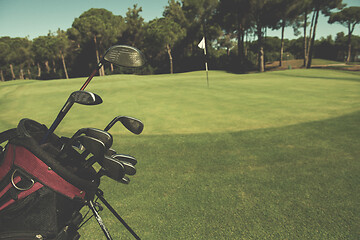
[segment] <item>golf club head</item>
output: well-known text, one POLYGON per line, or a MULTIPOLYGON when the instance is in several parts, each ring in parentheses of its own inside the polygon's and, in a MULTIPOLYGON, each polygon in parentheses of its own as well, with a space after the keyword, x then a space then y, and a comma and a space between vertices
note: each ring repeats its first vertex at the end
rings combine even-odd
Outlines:
MULTIPOLYGON (((60 140, 62 143, 63 144, 61 149, 65 149, 64 148, 68 143, 68 142, 72 139, 64 136, 62 136, 61 135, 60 140)), ((82 146, 83 147, 79 142, 75 142, 75 141, 71 144, 74 144, 71 146, 78 148, 76 149, 82 150, 82 146)))
POLYGON ((68 102, 72 102, 77 103, 84 105, 95 105, 100 104, 103 102, 100 96, 91 92, 83 91, 84 90, 80 90, 72 93, 71 94, 69 97, 68 102))
POLYGON ((144 125, 141 121, 135 118, 126 116, 117 116, 108 124, 104 130, 107 131, 117 122, 119 121, 131 132, 138 135, 143 131, 144 125))
POLYGON ((104 157, 99 163, 102 167, 102 169, 106 176, 107 176, 114 180, 119 181, 125 176, 125 170, 124 165, 120 162, 108 156, 104 156, 104 157))
POLYGON ((119 182, 125 184, 129 184, 130 183, 130 179, 126 176, 123 177, 123 178, 118 181, 119 182))
POLYGON ((114 149, 110 148, 106 150, 105 155, 113 157, 111 156, 116 155, 116 151, 114 149))
POLYGON ((111 158, 114 158, 120 161, 128 162, 134 166, 137 164, 137 160, 133 157, 129 155, 121 154, 116 154, 111 156, 113 157, 111 158))
POLYGON ((142 52, 141 51, 134 47, 123 45, 116 45, 111 47, 106 51, 106 52, 103 58, 105 60, 116 65, 127 67, 140 67, 144 65, 145 63, 145 58, 142 52))
POLYGON ((122 161, 118 161, 120 160, 114 159, 121 163, 124 167, 125 173, 126 174, 131 176, 136 174, 136 169, 133 165, 128 162, 122 161))
POLYGON ((82 135, 75 138, 75 141, 79 141, 84 147, 84 148, 92 154, 97 158, 102 158, 104 155, 106 148, 104 143, 98 139, 96 139, 96 138, 84 135, 82 135))
POLYGON ((72 93, 70 95, 65 104, 62 108, 54 121, 48 130, 44 135, 40 143, 41 144, 45 143, 50 135, 52 134, 63 119, 69 110, 70 110, 74 103, 78 103, 84 105, 96 105, 102 103, 102 101, 101 97, 96 94, 89 92, 80 90, 72 93))
POLYGON ((113 142, 113 138, 111 134, 103 130, 98 129, 94 128, 81 128, 83 129, 79 129, 74 135, 73 138, 79 136, 83 134, 87 136, 95 138, 103 142, 105 146, 106 149, 110 148, 112 146, 113 142))

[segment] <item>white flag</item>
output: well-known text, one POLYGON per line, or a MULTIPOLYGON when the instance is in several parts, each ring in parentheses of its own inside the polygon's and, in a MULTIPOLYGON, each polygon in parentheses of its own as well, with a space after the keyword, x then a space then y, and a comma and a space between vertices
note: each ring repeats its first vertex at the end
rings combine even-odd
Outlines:
POLYGON ((203 37, 201 41, 198 45, 199 48, 204 49, 205 49, 205 37, 203 37))

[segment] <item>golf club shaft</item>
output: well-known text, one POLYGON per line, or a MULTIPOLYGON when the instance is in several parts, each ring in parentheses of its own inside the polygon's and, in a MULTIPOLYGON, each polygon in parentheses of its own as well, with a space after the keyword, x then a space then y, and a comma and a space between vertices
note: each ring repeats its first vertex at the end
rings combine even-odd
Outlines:
POLYGON ((135 239, 140 240, 141 240, 140 238, 130 227, 120 216, 105 199, 102 195, 101 192, 97 191, 96 194, 97 196, 104 204, 113 214, 126 228, 134 237, 135 239))
POLYGON ((80 90, 84 90, 90 82, 97 72, 103 65, 103 59, 101 59, 101 60, 98 64, 96 69, 94 69, 94 71, 92 73, 85 82, 80 89, 80 90))
POLYGON ((70 109, 73 104, 72 104, 68 101, 67 101, 57 116, 55 120, 42 139, 40 143, 41 144, 45 143, 50 135, 53 133, 61 121, 65 116, 70 109))

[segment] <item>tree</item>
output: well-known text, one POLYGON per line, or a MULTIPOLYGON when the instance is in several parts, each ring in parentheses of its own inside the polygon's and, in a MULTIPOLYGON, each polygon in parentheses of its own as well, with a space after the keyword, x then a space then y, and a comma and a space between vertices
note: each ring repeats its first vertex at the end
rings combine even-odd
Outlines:
POLYGON ((182 6, 180 2, 178 1, 173 0, 169 0, 167 6, 165 6, 165 9, 163 13, 163 17, 170 19, 180 25, 182 27, 186 29, 189 23, 185 16, 183 9, 182 11, 182 6))
POLYGON ((306 68, 310 68, 311 66, 312 61, 312 57, 314 49, 315 36, 317 27, 318 20, 320 12, 326 15, 330 15, 330 10, 337 8, 339 9, 343 7, 342 0, 312 0, 312 4, 311 5, 313 8, 313 18, 312 23, 314 27, 313 26, 312 32, 310 37, 311 39, 309 46, 309 50, 307 56, 308 60, 307 63, 306 68))
POLYGON ((13 81, 14 79, 15 81, 16 77, 14 67, 17 66, 19 67, 19 77, 20 79, 24 79, 24 67, 27 66, 28 68, 28 77, 31 78, 31 74, 29 68, 32 61, 32 55, 31 48, 32 42, 26 38, 13 38, 9 41, 9 45, 11 50, 7 56, 7 62, 9 65, 13 81))
POLYGON ((173 74, 173 58, 171 52, 172 48, 178 40, 183 38, 187 32, 181 26, 169 18, 159 18, 161 19, 156 19, 150 22, 149 23, 146 28, 146 43, 151 44, 151 48, 157 51, 161 52, 166 49, 166 51, 169 57, 170 69, 170 73, 173 74))
POLYGON ((50 73, 49 61, 52 61, 54 57, 54 53, 51 45, 53 36, 47 35, 49 36, 40 36, 34 39, 33 40, 32 49, 38 70, 37 78, 41 78, 42 73, 41 68, 41 64, 43 63, 44 64, 48 74, 50 73))
MULTIPOLYGON (((245 57, 245 47, 244 43, 246 31, 250 29, 252 24, 253 17, 251 13, 251 2, 247 0, 223 0, 220 1, 216 16, 222 28, 227 34, 224 36, 228 36, 232 34, 236 34, 237 38, 237 42, 239 61, 239 66, 243 65, 245 57)), ((231 42, 227 41, 229 44, 231 42)))
POLYGON ((345 8, 339 12, 331 14, 329 20, 327 22, 331 24, 337 22, 347 27, 348 29, 348 43, 347 41, 348 48, 348 52, 346 60, 347 63, 350 62, 351 56, 351 38, 356 24, 360 23, 360 7, 348 7, 350 8, 345 8))
MULTIPOLYGON (((103 52, 106 48, 105 45, 111 45, 108 43, 115 43, 120 36, 122 32, 122 18, 118 16, 114 16, 111 12, 105 9, 95 9, 93 8, 80 15, 80 17, 75 19, 72 25, 74 29, 68 31, 69 36, 73 37, 73 39, 84 44, 92 42, 94 47, 97 63, 100 61, 100 56, 99 51, 103 52), (120 24, 116 26, 114 23, 120 24)), ((98 71, 101 76, 105 75, 103 67, 98 71)))
MULTIPOLYGON (((220 26, 217 23, 214 18, 215 13, 217 9, 218 4, 218 0, 182 0, 182 7, 185 16, 188 21, 187 34, 189 42, 193 46, 197 45, 200 39, 204 36, 206 40, 206 49, 207 47, 207 41, 216 39, 220 36, 221 32, 220 26)), ((193 47, 190 48, 193 49, 193 47)))
POLYGON ((257 42, 258 46, 258 64, 259 72, 264 72, 265 70, 264 44, 264 40, 265 30, 268 26, 270 26, 274 25, 274 20, 276 21, 273 17, 271 10, 273 6, 271 5, 274 3, 269 0, 253 0, 252 2, 251 0, 252 8, 252 14, 253 14, 257 38, 258 38, 257 42))
POLYGON ((69 79, 68 73, 65 60, 65 56, 67 55, 70 48, 71 44, 65 32, 60 30, 57 31, 57 35, 54 39, 53 46, 53 50, 55 53, 61 60, 64 71, 65 77, 67 79, 69 79))
POLYGON ((8 56, 10 52, 10 45, 9 47, 10 38, 8 37, 4 37, 0 38, 0 79, 1 81, 5 81, 4 70, 5 72, 5 67, 8 63, 7 62, 8 56))
POLYGON ((230 54, 230 50, 233 46, 234 48, 234 42, 232 41, 234 38, 233 34, 230 33, 226 34, 223 33, 218 39, 218 43, 221 48, 226 48, 226 53, 228 57, 230 54))
POLYGON ((125 21, 126 27, 120 39, 121 43, 124 44, 130 45, 139 48, 141 48, 143 44, 144 30, 144 19, 139 15, 142 11, 142 7, 137 8, 137 4, 134 4, 132 9, 128 7, 128 10, 124 19, 125 21))
POLYGON ((293 25, 297 17, 300 13, 299 8, 301 1, 295 0, 277 0, 273 2, 275 3, 274 4, 271 12, 275 15, 275 18, 277 18, 276 24, 271 28, 276 29, 282 28, 281 29, 281 42, 280 49, 279 66, 282 66, 283 55, 284 51, 284 33, 285 27, 293 25))

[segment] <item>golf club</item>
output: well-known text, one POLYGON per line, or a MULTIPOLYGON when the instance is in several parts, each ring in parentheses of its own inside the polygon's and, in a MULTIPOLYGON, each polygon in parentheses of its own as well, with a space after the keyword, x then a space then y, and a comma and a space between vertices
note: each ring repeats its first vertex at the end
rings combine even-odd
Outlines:
POLYGON ((119 121, 131 132, 138 135, 139 134, 143 131, 144 126, 142 122, 139 120, 138 119, 126 116, 117 116, 106 126, 104 130, 107 131, 112 128, 112 127, 115 123, 119 121))
POLYGON ((74 134, 72 138, 74 138, 83 134, 87 136, 95 138, 101 141, 105 144, 106 149, 110 148, 112 146, 113 142, 113 138, 111 134, 105 131, 99 129, 93 128, 81 128, 74 134))
POLYGON ((103 65, 106 61, 119 66, 130 67, 138 67, 143 66, 145 62, 145 58, 142 52, 136 48, 130 46, 122 45, 116 45, 111 47, 107 50, 95 69, 94 69, 92 73, 88 78, 80 89, 80 90, 84 90, 90 82, 97 72, 103 65))
POLYGON ((89 92, 79 90, 81 91, 76 91, 70 94, 70 95, 65 104, 62 108, 54 121, 51 126, 43 137, 41 141, 41 144, 45 143, 50 135, 53 133, 62 120, 73 105, 75 103, 81 104, 84 105, 94 105, 101 104, 102 100, 100 96, 96 94, 89 92))
POLYGON ((124 166, 121 162, 114 159, 108 156, 104 156, 104 158, 98 161, 102 168, 98 173, 99 177, 105 175, 116 181, 118 181, 122 179, 125 175, 125 168, 124 166))
POLYGON ((104 143, 100 140, 93 137, 88 136, 84 135, 82 135, 75 138, 75 140, 79 141, 84 147, 84 148, 97 158, 101 158, 104 154, 106 150, 106 147, 104 143))
POLYGON ((110 148, 105 152, 105 155, 109 156, 116 155, 116 151, 114 149, 110 148))
POLYGON ((115 159, 119 159, 117 160, 122 161, 128 162, 134 166, 137 164, 137 160, 133 157, 129 155, 121 154, 117 154, 110 156, 115 159))
POLYGON ((101 158, 104 154, 106 150, 105 144, 101 141, 95 138, 89 136, 83 135, 79 136, 77 136, 72 138, 64 145, 59 154, 59 156, 60 156, 66 153, 70 153, 70 149, 72 149, 72 146, 77 146, 76 141, 84 147, 88 153, 90 153, 96 158, 101 158))

